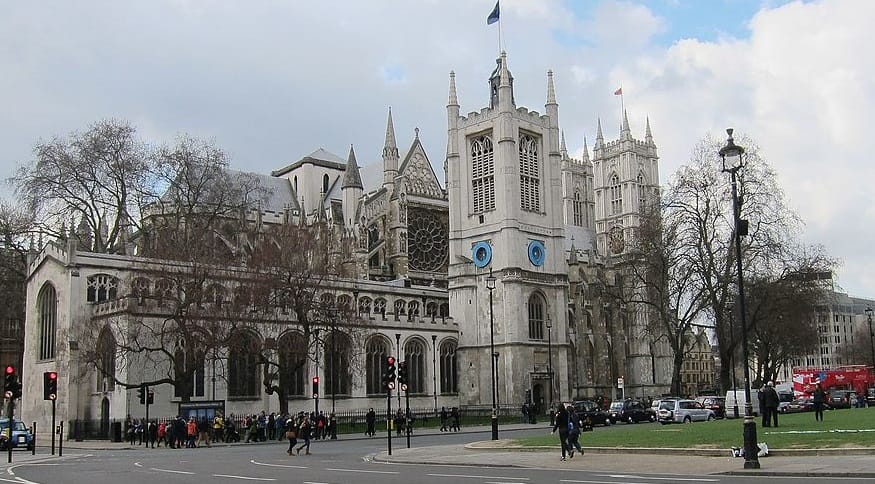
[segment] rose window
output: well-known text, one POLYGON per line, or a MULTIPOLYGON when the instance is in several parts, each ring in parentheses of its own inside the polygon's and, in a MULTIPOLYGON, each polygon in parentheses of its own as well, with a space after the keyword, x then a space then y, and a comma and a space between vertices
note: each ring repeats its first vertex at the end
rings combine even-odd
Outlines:
POLYGON ((424 211, 411 211, 409 215, 408 228, 408 248, 409 266, 411 270, 428 271, 438 271, 445 267, 448 257, 448 237, 444 224, 434 214, 424 211))

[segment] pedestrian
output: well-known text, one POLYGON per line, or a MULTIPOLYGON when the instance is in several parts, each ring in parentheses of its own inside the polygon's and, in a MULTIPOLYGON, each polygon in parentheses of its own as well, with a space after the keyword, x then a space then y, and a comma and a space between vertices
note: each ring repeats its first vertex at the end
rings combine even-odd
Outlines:
POLYGON ((401 436, 404 429, 404 419, 405 419, 404 415, 403 410, 399 408, 396 413, 394 417, 394 423, 396 432, 396 436, 401 436))
POLYGON ((277 415, 275 423, 276 428, 275 432, 277 439, 281 441, 285 438, 284 434, 286 430, 286 415, 277 415))
POLYGON ((289 442, 289 446, 287 451, 288 455, 292 456, 296 455, 294 451, 297 444, 297 434, 298 428, 294 418, 288 418, 286 421, 285 433, 285 437, 289 442))
POLYGON ((826 398, 826 394, 823 389, 820 383, 818 383, 813 393, 813 403, 816 421, 823 421, 823 413, 824 405, 826 398))
POLYGON ((203 417, 201 421, 198 424, 198 439, 197 441, 198 447, 201 443, 207 447, 211 447, 210 442, 211 425, 207 417, 203 417))
POLYGON ((274 440, 276 435, 276 415, 273 411, 269 416, 267 422, 267 439, 274 440))
POLYGON ((766 405, 765 401, 767 385, 764 384, 760 389, 758 393, 758 398, 759 408, 762 415, 762 427, 770 427, 770 422, 768 412, 768 408, 766 405))
POLYGON ((167 439, 167 428, 166 423, 162 422, 157 425, 157 446, 160 447, 162 442, 164 441, 165 447, 169 447, 169 443, 167 439))
POLYGON ((448 424, 448 415, 446 407, 442 407, 442 409, 440 413, 440 420, 441 424, 440 431, 442 432, 449 431, 448 424))
POLYGON ((774 381, 769 381, 766 388, 765 404, 768 411, 768 416, 765 417, 770 420, 771 426, 778 427, 778 408, 780 399, 774 387, 774 381))
POLYGON ((147 426, 147 433, 148 439, 146 444, 147 448, 151 445, 152 448, 155 448, 157 439, 158 439, 157 434, 157 425, 155 421, 150 421, 147 426))
POLYGON ((460 431, 460 422, 461 416, 458 407, 453 407, 451 413, 452 425, 451 429, 456 432, 460 431))
POLYGON ((573 458, 575 449, 582 455, 584 454, 583 448, 579 442, 579 437, 585 425, 576 412, 573 406, 569 406, 567 407, 569 418, 568 450, 570 451, 569 458, 573 458))
POLYGON ((186 431, 187 439, 186 448, 196 448, 197 430, 197 423, 192 415, 186 425, 186 431))
POLYGON ((524 402, 521 408, 521 423, 527 423, 529 419, 528 415, 529 411, 528 404, 524 402))
POLYGON ((306 455, 310 455, 310 440, 312 429, 311 421, 309 417, 305 415, 299 427, 299 434, 305 443, 301 444, 296 450, 296 454, 300 455, 299 454, 302 449, 306 448, 306 455))
POLYGON ((221 414, 217 413, 214 418, 212 427, 213 431, 213 441, 215 442, 224 441, 224 420, 221 414))
POLYGON ((554 423, 551 434, 555 434, 558 429, 559 433, 559 437, 561 450, 561 462, 566 460, 567 443, 569 434, 569 416, 564 405, 559 405, 558 411, 554 414, 554 423))
POLYGON ((333 412, 329 414, 328 427, 330 439, 337 439, 337 421, 336 414, 333 412))
POLYGON ((366 415, 366 422, 367 428, 365 434, 371 437, 375 436, 375 429, 376 415, 374 409, 370 408, 366 415))

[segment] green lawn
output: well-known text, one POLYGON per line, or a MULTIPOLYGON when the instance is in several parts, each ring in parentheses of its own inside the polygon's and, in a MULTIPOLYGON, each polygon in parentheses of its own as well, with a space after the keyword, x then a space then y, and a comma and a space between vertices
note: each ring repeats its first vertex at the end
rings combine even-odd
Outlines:
MULTIPOLYGON (((757 430, 757 442, 766 442, 771 449, 800 449, 850 447, 875 447, 875 408, 825 411, 823 422, 816 422, 813 412, 779 415, 779 427, 762 428, 760 418, 756 418, 757 430)), ((724 449, 742 446, 742 418, 683 424, 661 425, 657 423, 616 424, 610 430, 598 425, 593 432, 584 432, 580 439, 581 445, 589 447, 702 448, 724 449)), ((554 434, 536 437, 517 439, 517 443, 523 446, 555 445, 558 439, 554 434)))

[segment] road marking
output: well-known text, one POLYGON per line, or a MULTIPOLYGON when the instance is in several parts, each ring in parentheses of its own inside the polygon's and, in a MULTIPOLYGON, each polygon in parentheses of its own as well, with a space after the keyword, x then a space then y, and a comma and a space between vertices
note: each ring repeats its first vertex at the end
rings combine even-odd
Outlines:
POLYGON ((166 469, 154 468, 150 468, 150 470, 161 472, 172 473, 179 474, 192 475, 196 474, 194 472, 166 469))
POLYGON ((232 475, 214 474, 213 477, 221 477, 239 479, 246 480, 269 481, 275 481, 275 478, 262 478, 256 477, 240 476, 232 475))
MULTIPOLYGON (((560 482, 574 483, 583 484, 618 484, 618 481, 605 481, 583 480, 560 480, 560 482)), ((624 482, 621 484, 648 484, 643 482, 624 482)))
POLYGON ((427 474, 427 476, 438 477, 449 477, 462 478, 485 479, 508 479, 516 481, 526 481, 530 480, 529 478, 519 477, 492 476, 476 475, 469 475, 447 474, 427 474))
POLYGON ((670 477, 647 477, 635 475, 628 475, 606 474, 597 474, 598 477, 623 478, 645 479, 650 480, 659 480, 682 481, 705 482, 719 482, 719 479, 707 478, 692 478, 670 477))
POLYGON ((251 463, 255 465, 266 466, 271 467, 290 468, 303 469, 307 469, 307 466, 290 465, 282 464, 276 464, 264 463, 253 460, 250 460, 251 463))
POLYGON ((400 474, 400 472, 394 471, 381 471, 369 470, 349 469, 329 468, 324 469, 329 471, 344 472, 368 473, 383 474, 400 474))

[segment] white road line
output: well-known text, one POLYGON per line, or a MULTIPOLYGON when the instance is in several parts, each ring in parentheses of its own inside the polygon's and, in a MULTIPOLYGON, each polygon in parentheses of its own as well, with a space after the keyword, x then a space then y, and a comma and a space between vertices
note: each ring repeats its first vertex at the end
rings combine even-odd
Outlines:
POLYGON ((151 468, 149 469, 155 471, 159 472, 172 473, 179 474, 192 475, 196 474, 193 472, 167 469, 155 468, 151 468))
POLYGON ((276 481, 276 478, 262 478, 256 477, 240 476, 232 475, 214 474, 213 477, 221 477, 239 479, 246 480, 269 481, 276 481))
POLYGON ((396 474, 394 475, 400 474, 400 472, 394 471, 380 471, 370 470, 350 469, 326 468, 325 470, 331 471, 342 472, 370 473, 381 474, 396 474))
MULTIPOLYGON (((585 484, 620 484, 616 481, 606 481, 584 480, 560 480, 560 482, 572 483, 585 484)), ((621 484, 647 484, 643 482, 622 482, 621 484)))
POLYGON ((692 478, 670 477, 647 477, 635 475, 628 475, 606 474, 598 474, 597 477, 624 478, 635 479, 658 480, 681 481, 704 482, 719 482, 719 479, 707 478, 692 478))
POLYGON ((307 466, 290 465, 280 464, 276 464, 264 463, 253 460, 250 460, 251 463, 255 465, 265 466, 272 467, 289 468, 302 469, 307 469, 307 466))
POLYGON ((517 477, 494 476, 474 475, 443 474, 427 474, 427 476, 438 477, 468 478, 479 479, 510 479, 515 481, 526 481, 530 480, 529 478, 517 477))

